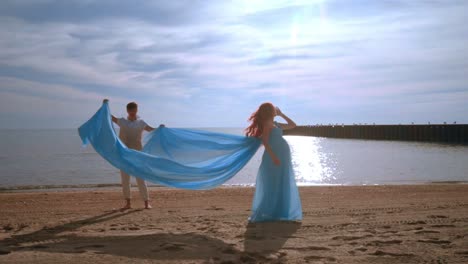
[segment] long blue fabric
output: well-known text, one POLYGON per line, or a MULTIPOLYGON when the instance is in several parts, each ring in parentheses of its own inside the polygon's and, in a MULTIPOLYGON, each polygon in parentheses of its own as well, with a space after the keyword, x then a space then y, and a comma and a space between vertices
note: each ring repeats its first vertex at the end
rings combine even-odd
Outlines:
POLYGON ((239 170, 243 168, 256 152, 261 144, 260 140, 256 138, 197 130, 161 127, 146 135, 147 142, 142 151, 133 150, 126 147, 117 136, 112 124, 109 106, 107 101, 91 118, 78 129, 79 134, 84 145, 91 144, 100 155, 115 167, 131 175, 159 184, 172 187, 197 190, 202 189, 210 189, 220 185, 234 176, 239 170))

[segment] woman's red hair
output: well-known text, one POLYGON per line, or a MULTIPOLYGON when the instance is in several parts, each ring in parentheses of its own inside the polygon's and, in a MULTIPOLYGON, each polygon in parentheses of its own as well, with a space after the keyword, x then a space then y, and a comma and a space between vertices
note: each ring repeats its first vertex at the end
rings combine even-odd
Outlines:
POLYGON ((266 120, 270 119, 275 116, 275 109, 274 105, 268 102, 266 103, 261 104, 257 111, 256 111, 252 114, 248 120, 251 122, 250 126, 245 129, 246 133, 246 136, 260 137, 262 135, 263 131, 263 125, 266 120))

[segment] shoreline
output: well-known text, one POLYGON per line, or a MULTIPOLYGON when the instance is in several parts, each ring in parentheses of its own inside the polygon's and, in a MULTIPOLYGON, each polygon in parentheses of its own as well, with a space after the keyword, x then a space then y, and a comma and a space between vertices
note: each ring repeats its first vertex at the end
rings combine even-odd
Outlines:
POLYGON ((299 187, 303 210, 303 219, 300 223, 282 222, 248 224, 254 188, 220 188, 203 191, 192 191, 164 188, 150 188, 153 209, 145 210, 136 189, 132 192, 133 209, 124 211, 118 210, 123 203, 121 190, 86 190, 58 192, 22 192, 0 193, 0 263, 167 263, 177 264, 200 263, 407 263, 466 263, 468 259, 468 184, 427 184, 421 185, 350 186, 327 186, 299 187))
MULTIPOLYGON (((23 192, 37 192, 60 191, 64 192, 68 191, 93 190, 116 190, 121 188, 121 183, 110 183, 108 184, 98 184, 54 185, 28 185, 12 186, 0 187, 0 193, 23 192)), ((403 183, 401 182, 377 184, 310 184, 298 183, 298 187, 325 187, 332 186, 347 187, 370 186, 403 186, 407 185, 411 186, 418 185, 438 185, 442 184, 455 185, 459 185, 468 184, 468 181, 430 181, 426 182, 407 182, 403 183)), ((224 184, 216 188, 255 188, 255 184, 224 184)), ((148 184, 148 188, 165 189, 172 189, 177 190, 177 188, 154 184, 148 184)), ((137 184, 132 184, 131 188, 137 188, 137 184)))

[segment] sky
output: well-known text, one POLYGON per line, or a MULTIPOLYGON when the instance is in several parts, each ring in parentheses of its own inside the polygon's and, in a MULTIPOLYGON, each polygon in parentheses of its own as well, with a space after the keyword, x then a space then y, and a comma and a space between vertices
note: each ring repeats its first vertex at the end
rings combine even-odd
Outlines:
POLYGON ((170 127, 245 127, 249 116, 263 102, 272 102, 300 125, 371 123, 381 124, 438 123, 468 123, 468 1, 460 0, 378 0, 249 0, 227 1, 189 0, 185 1, 31 0, 1 0, 0 5, 0 129, 76 128, 86 121, 101 105, 104 98, 109 98, 112 114, 125 117, 125 105, 131 101, 137 101, 141 118, 154 126, 163 123, 170 127))

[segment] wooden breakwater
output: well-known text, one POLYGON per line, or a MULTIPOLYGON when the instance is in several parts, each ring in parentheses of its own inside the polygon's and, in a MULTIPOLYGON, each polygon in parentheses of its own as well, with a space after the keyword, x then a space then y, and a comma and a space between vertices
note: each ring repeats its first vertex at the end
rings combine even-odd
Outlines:
POLYGON ((326 125, 304 126, 298 126, 294 129, 284 131, 286 135, 295 135, 337 138, 358 139, 381 140, 421 141, 426 142, 442 142, 453 143, 468 144, 468 124, 449 124, 433 125, 429 124, 427 125, 326 125))

